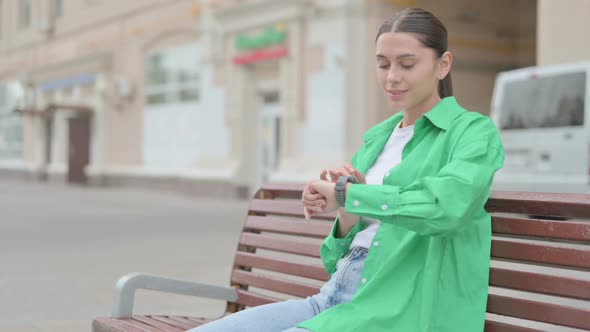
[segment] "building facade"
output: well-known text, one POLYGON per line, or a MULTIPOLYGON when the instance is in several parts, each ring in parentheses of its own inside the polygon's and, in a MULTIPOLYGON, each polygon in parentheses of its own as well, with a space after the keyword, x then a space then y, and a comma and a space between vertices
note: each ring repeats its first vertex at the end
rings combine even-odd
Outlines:
MULTIPOLYGON (((456 98, 468 109, 488 114, 495 76, 499 71, 555 61, 574 61, 588 58, 587 47, 562 36, 571 30, 582 31, 579 26, 563 27, 568 31, 555 32, 554 11, 565 10, 549 0, 489 1, 445 0, 229 0, 222 1, 168 0, 130 0, 115 2, 111 0, 0 0, 0 174, 52 181, 84 182, 100 185, 137 185, 176 189, 205 195, 246 196, 265 181, 304 181, 316 177, 323 168, 339 166, 354 154, 366 129, 391 115, 375 78, 374 39, 379 25, 396 11, 409 6, 426 7, 442 19, 449 31, 449 45, 455 59, 452 73, 456 98), (554 51, 556 45, 578 49, 570 58, 554 51)), ((580 18, 590 15, 586 0, 573 0, 580 9, 580 18)), ((589 25, 582 19, 570 24, 589 25)))

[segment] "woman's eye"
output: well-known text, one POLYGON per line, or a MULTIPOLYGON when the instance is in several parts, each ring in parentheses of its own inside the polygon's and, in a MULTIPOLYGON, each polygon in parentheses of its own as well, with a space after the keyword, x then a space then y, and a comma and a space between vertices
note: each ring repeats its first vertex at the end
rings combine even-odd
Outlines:
POLYGON ((410 65, 402 65, 402 68, 408 70, 413 68, 414 66, 414 64, 410 65))
POLYGON ((381 64, 377 67, 380 69, 385 69, 389 68, 389 64, 381 64))

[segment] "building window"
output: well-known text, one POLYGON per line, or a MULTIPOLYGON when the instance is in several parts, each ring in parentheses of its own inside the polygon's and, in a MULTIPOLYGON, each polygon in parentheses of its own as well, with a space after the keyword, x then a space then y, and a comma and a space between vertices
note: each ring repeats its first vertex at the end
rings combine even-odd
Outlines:
POLYGON ((13 82, 0 84, 0 160, 4 160, 8 159, 13 160, 18 159, 22 159, 23 125, 21 115, 14 112, 17 100, 23 96, 23 91, 19 83, 13 82))
POLYGON ((22 29, 27 28, 31 26, 32 14, 32 0, 20 0, 19 5, 19 27, 22 29))
POLYGON ((57 18, 63 16, 63 0, 53 0, 52 3, 52 11, 53 17, 57 18))
POLYGON ((183 46, 170 49, 151 54, 147 57, 145 70, 146 74, 146 104, 150 105, 180 103, 192 103, 200 101, 200 50, 198 44, 190 44, 183 46))

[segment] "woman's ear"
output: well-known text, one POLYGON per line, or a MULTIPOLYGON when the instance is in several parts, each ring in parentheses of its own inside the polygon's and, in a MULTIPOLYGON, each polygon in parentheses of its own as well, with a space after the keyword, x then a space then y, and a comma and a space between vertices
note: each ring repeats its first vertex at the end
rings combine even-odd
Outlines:
POLYGON ((452 65, 453 57, 452 53, 448 51, 446 51, 439 59, 437 69, 437 78, 440 80, 444 79, 450 71, 452 65))

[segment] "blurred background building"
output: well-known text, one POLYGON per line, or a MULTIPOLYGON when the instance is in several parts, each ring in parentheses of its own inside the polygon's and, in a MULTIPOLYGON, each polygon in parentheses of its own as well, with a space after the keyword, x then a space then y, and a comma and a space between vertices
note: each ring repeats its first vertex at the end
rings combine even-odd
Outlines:
POLYGON ((590 50, 583 41, 590 30, 590 1, 584 0, 223 0, 0 0, 0 174, 38 180, 105 185, 131 185, 175 189, 205 195, 246 196, 264 181, 306 181, 317 176, 323 168, 341 166, 361 145, 361 135, 366 129, 391 115, 375 78, 374 39, 379 25, 396 11, 413 5, 427 9, 442 19, 449 31, 449 46, 455 57, 452 73, 455 93, 460 103, 469 110, 489 114, 491 96, 497 72, 516 68, 590 59, 590 50))

